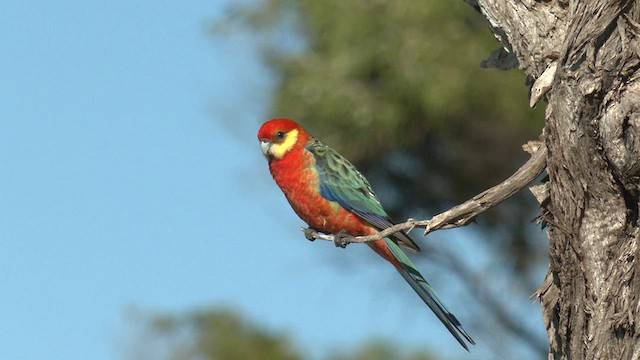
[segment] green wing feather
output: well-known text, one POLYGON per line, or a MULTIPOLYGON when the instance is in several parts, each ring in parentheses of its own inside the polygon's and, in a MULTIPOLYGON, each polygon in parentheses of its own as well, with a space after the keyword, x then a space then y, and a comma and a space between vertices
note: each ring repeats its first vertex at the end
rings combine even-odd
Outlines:
MULTIPOLYGON (((320 194, 328 200, 336 202, 346 209, 355 214, 377 229, 382 230, 394 225, 384 210, 366 178, 345 158, 334 150, 315 138, 306 148, 315 157, 315 168, 318 173, 320 181, 320 194)), ((418 252, 419 248, 405 232, 399 232, 392 236, 399 244, 408 249, 418 252)))

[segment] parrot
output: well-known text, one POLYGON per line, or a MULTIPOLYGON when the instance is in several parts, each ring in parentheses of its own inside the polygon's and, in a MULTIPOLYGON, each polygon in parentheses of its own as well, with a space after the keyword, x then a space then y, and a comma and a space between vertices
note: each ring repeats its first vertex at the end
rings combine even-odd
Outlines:
MULTIPOLYGON (((263 155, 266 157, 271 175, 283 193, 296 214, 312 229, 326 234, 357 236, 371 235, 394 225, 382 206, 367 179, 344 157, 327 145, 312 136, 298 123, 290 119, 278 118, 265 122, 258 131, 258 137, 263 155)), ((404 252, 402 248, 418 253, 421 249, 403 230, 383 239, 366 242, 369 247, 394 267, 466 351, 470 351, 465 341, 475 346, 474 341, 464 329, 458 319, 447 309, 434 290, 404 252)))

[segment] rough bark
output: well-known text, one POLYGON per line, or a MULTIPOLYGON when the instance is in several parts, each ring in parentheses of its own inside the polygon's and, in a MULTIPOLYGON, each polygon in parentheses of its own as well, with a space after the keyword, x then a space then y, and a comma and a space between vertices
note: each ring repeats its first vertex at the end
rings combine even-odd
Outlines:
POLYGON ((542 215, 548 226, 550 264, 546 280, 536 294, 541 300, 543 315, 549 338, 549 359, 640 359, 640 276, 638 212, 640 165, 640 84, 638 79, 640 66, 640 5, 635 1, 612 0, 568 1, 467 0, 489 20, 492 30, 507 51, 517 58, 519 65, 533 81, 541 76, 546 69, 557 66, 549 87, 545 87, 547 106, 542 140, 547 148, 547 162, 549 197, 543 204, 542 215))

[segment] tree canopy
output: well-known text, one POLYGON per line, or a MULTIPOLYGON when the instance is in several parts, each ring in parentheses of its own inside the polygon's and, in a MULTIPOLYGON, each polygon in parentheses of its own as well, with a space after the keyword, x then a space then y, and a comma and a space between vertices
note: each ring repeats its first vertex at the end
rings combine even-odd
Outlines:
MULTIPOLYGON (((310 358, 309 353, 294 344, 292 340, 287 334, 262 327, 258 324, 243 318, 235 311, 218 307, 181 314, 156 314, 150 315, 136 314, 134 324, 138 331, 138 337, 155 339, 156 343, 148 341, 137 341, 133 353, 139 354, 139 360, 148 359, 151 353, 154 359, 177 360, 233 360, 240 359, 263 360, 301 360, 310 358), (154 348, 159 341, 166 346, 154 348)), ((372 341, 352 350, 327 355, 326 360, 430 360, 435 359, 425 350, 403 351, 388 341, 372 341)))

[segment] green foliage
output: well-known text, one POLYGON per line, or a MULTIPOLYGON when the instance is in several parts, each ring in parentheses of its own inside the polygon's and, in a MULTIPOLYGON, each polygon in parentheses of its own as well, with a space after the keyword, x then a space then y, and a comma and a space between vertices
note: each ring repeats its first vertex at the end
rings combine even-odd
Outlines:
MULTIPOLYGON (((213 308, 189 314, 175 315, 156 315, 147 319, 137 318, 137 325, 142 327, 144 342, 139 342, 136 346, 144 348, 154 341, 165 344, 166 353, 152 357, 174 360, 295 360, 309 359, 309 355, 302 352, 294 345, 289 337, 279 332, 270 331, 244 319, 236 312, 217 308, 213 308)), ((401 351, 395 346, 383 341, 379 341, 365 344, 352 351, 328 357, 328 360, 434 360, 427 352, 419 350, 409 352, 401 351)), ((144 358, 149 358, 150 349, 143 349, 144 358)))
MULTIPOLYGON (((305 123, 327 142, 345 153, 356 162, 378 159, 380 155, 399 148, 411 148, 434 134, 462 151, 461 138, 470 143, 482 136, 477 132, 486 126, 499 143, 504 131, 493 133, 495 127, 508 126, 512 132, 534 130, 539 126, 541 115, 528 110, 523 74, 516 72, 506 73, 479 68, 480 60, 498 46, 484 20, 463 2, 434 1, 430 2, 361 0, 355 1, 269 0, 256 7, 239 12, 246 23, 260 31, 279 29, 287 23, 282 19, 298 19, 294 28, 305 43, 301 51, 293 52, 279 41, 268 48, 269 62, 281 80, 275 95, 273 116, 291 116, 305 123)), ((488 146, 492 144, 472 144, 488 146)))
POLYGON ((435 358, 425 351, 416 351, 408 353, 400 352, 398 348, 391 345, 387 342, 383 341, 371 342, 362 346, 354 351, 343 355, 338 355, 329 359, 330 360, 388 360, 392 359, 397 360, 434 360, 435 358))
MULTIPOLYGON (((142 320, 143 331, 147 337, 162 342, 165 353, 161 357, 172 360, 193 360, 197 359, 234 360, 250 359, 261 360, 299 360, 303 359, 285 335, 261 328, 244 320, 234 312, 222 309, 213 309, 180 316, 156 316, 149 319, 142 320)), ((145 341, 147 346, 151 342, 145 341)), ((137 346, 146 346, 142 343, 137 346)), ((149 353, 148 349, 143 353, 149 353)))

